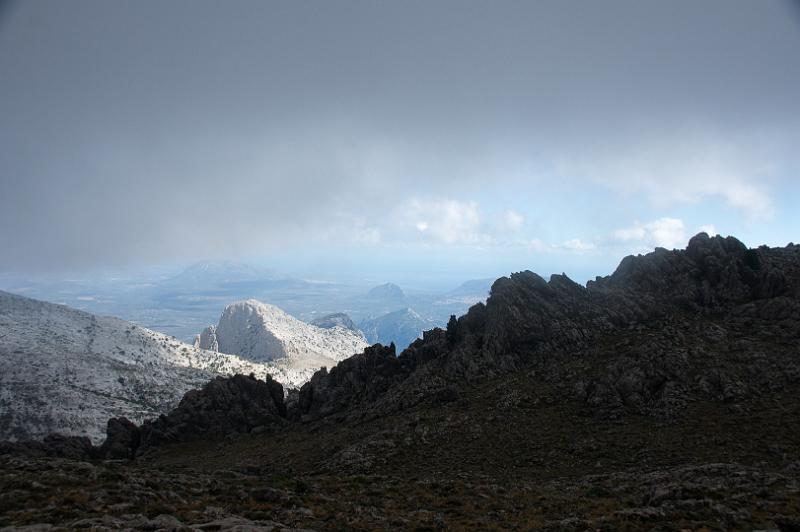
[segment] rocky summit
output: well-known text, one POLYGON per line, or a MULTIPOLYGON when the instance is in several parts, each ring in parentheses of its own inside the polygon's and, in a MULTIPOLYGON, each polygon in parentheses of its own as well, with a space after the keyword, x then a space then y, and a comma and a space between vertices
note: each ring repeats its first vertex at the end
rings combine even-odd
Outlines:
POLYGON ((333 316, 321 326, 302 322, 275 306, 251 299, 235 302, 225 307, 218 324, 207 327, 196 337, 195 346, 203 349, 237 356, 255 363, 268 363, 275 378, 288 386, 298 387, 309 380, 315 371, 323 367, 331 367, 337 362, 363 350, 368 344, 361 332, 347 326, 341 315, 349 320, 345 314, 333 316))
POLYGON ((398 355, 394 346, 376 345, 315 374, 308 383, 286 395, 278 382, 242 376, 218 378, 185 396, 175 411, 138 426, 124 419, 109 420, 107 441, 99 447, 79 438, 52 436, 35 445, 5 444, 0 447, 0 525, 108 529, 279 529, 670 530, 797 530, 800 525, 800 246, 749 248, 734 238, 711 237, 701 232, 682 250, 657 249, 648 255, 624 258, 614 273, 582 286, 559 274, 546 280, 528 270, 495 280, 489 298, 443 328, 427 331, 398 355))

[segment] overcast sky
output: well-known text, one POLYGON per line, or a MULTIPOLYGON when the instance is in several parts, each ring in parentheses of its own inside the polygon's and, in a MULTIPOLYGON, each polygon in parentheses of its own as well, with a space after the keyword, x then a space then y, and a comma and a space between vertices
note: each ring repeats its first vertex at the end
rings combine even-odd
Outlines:
POLYGON ((800 241, 800 10, 794 2, 774 0, 574 1, 231 1, 27 1, 0 6, 0 272, 69 272, 146 267, 212 258, 258 260, 306 275, 396 275, 493 276, 521 269, 606 274, 624 254, 660 247, 681 247, 699 229, 738 236, 752 246, 800 241))

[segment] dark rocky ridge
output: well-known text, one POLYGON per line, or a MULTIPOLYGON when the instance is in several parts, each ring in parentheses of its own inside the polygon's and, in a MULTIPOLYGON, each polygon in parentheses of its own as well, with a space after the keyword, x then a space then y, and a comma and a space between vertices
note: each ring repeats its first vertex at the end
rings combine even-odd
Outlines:
MULTIPOLYGON (((109 421, 109 439, 95 454, 114 457, 131 456, 166 443, 223 437, 227 434, 274 430, 293 420, 309 421, 332 416, 337 420, 384 416, 425 401, 446 402, 457 399, 461 386, 525 370, 560 388, 560 401, 576 401, 590 408, 596 416, 611 418, 630 413, 670 418, 678 415, 688 402, 701 399, 732 401, 800 383, 800 357, 793 342, 800 337, 800 246, 750 249, 734 238, 710 237, 703 232, 691 239, 685 251, 656 250, 648 255, 626 257, 613 274, 581 286, 564 275, 553 275, 548 282, 529 270, 496 280, 486 303, 475 304, 467 314, 451 321, 446 331, 434 328, 396 357, 394 345, 387 347, 377 344, 327 370, 322 369, 284 404, 283 388, 274 381, 263 382, 249 377, 218 378, 201 390, 188 393, 174 412, 136 428, 124 419, 109 421), (752 339, 737 339, 729 330, 758 330, 784 342, 787 349, 764 353, 752 339)), ((83 446, 62 438, 72 455, 83 446)))
POLYGON ((676 407, 694 398, 711 396, 729 400, 736 395, 756 394, 766 386, 785 386, 798 382, 800 363, 796 350, 770 353, 770 358, 744 340, 737 342, 728 337, 728 329, 773 332, 790 346, 800 333, 800 246, 748 249, 735 238, 710 237, 703 232, 689 241, 686 251, 657 250, 649 255, 625 258, 613 274, 581 286, 563 275, 553 275, 548 282, 529 270, 496 280, 487 303, 474 305, 467 314, 451 322, 447 331, 432 330, 394 359, 393 352, 373 348, 326 372, 320 372, 300 391, 299 414, 311 417, 344 412, 349 407, 360 406, 380 415, 458 385, 510 372, 534 368, 546 379, 565 387, 565 400, 576 399, 602 410, 628 409, 647 414, 676 415, 676 407), (612 354, 603 352, 607 341, 622 340, 612 354), (627 339, 648 328, 648 337, 642 346, 641 338, 627 339))
MULTIPOLYGON (((489 299, 443 328, 431 330, 397 356, 394 347, 376 345, 326 371, 317 372, 310 383, 284 401, 282 389, 245 377, 217 380, 181 405, 182 410, 137 429, 119 419, 109 423, 109 439, 102 448, 85 451, 84 442, 53 438, 40 453, 81 459, 88 453, 110 457, 136 456, 129 474, 137 479, 143 472, 197 470, 210 486, 220 482, 235 490, 241 479, 226 480, 213 472, 228 467, 252 475, 244 480, 258 487, 267 479, 301 474, 306 479, 283 489, 294 508, 316 499, 315 514, 292 521, 313 528, 501 528, 510 523, 551 530, 730 529, 792 529, 800 512, 800 271, 800 246, 748 249, 736 239, 697 235, 684 251, 657 250, 649 255, 625 258, 615 273, 582 286, 559 274, 546 281, 529 271, 496 280, 489 299)), ((224 500, 241 513, 256 499, 258 511, 278 504, 263 501, 263 487, 255 495, 239 494, 224 500)), ((182 519, 201 519, 186 505, 182 519)), ((270 518, 281 521, 284 514, 271 510, 270 518)))

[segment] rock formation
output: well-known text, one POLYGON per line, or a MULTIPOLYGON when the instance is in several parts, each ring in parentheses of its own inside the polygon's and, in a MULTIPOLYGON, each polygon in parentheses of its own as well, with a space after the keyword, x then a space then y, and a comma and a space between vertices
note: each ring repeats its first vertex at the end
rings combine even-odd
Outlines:
POLYGON ((278 380, 290 387, 298 387, 307 381, 315 371, 322 367, 331 367, 337 362, 363 350, 368 344, 361 333, 339 325, 324 328, 303 322, 289 315, 277 307, 254 300, 234 302, 225 308, 217 326, 208 327, 199 336, 198 345, 210 346, 216 345, 219 352, 238 356, 255 363, 268 363, 275 370, 269 372, 278 380))

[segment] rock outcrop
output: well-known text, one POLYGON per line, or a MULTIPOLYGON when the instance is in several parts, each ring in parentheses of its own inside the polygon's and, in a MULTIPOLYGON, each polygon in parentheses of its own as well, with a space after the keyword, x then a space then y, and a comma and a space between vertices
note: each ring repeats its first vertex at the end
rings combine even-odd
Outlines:
POLYGON ((187 441, 200 438, 220 438, 230 434, 250 432, 256 428, 260 431, 274 430, 285 423, 286 413, 283 386, 268 376, 264 381, 251 376, 236 375, 228 378, 217 377, 201 389, 188 392, 175 410, 152 421, 146 421, 139 429, 139 442, 136 452, 140 453, 160 444, 187 441))
POLYGON ((204 329, 200 334, 195 337, 194 347, 217 352, 220 351, 216 331, 216 326, 210 325, 204 329))
POLYGON ((340 327, 351 330, 357 333, 361 333, 361 331, 352 320, 348 314, 344 313, 332 313, 313 320, 310 325, 326 329, 330 329, 336 327, 340 327))
POLYGON ((208 327, 199 335, 198 344, 211 349, 215 347, 219 352, 238 356, 255 363, 269 363, 274 369, 271 374, 287 386, 298 387, 309 380, 315 371, 322 367, 332 367, 337 362, 363 350, 368 344, 361 333, 337 324, 324 328, 303 322, 289 315, 277 307, 254 300, 234 302, 226 307, 217 326, 208 327))

